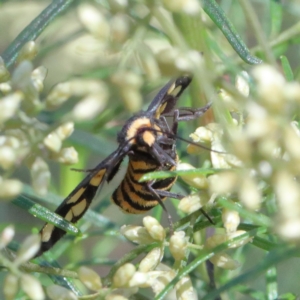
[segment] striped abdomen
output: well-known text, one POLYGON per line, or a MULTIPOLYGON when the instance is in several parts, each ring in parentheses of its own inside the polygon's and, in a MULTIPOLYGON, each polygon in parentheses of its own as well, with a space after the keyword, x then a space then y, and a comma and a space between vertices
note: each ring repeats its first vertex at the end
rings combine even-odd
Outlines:
MULTIPOLYGON (((151 172, 160 170, 171 171, 175 170, 177 166, 161 166, 149 153, 140 151, 135 151, 133 155, 129 155, 129 161, 127 171, 122 181, 118 187, 114 192, 112 196, 112 201, 122 209, 123 211, 134 214, 139 214, 144 213, 159 204, 155 196, 151 193, 147 187, 148 182, 139 182, 139 179, 145 174, 151 172)), ((154 181, 152 188, 156 190, 169 191, 176 181, 177 177, 173 177, 154 181)), ((167 197, 160 197, 163 202, 167 197)))

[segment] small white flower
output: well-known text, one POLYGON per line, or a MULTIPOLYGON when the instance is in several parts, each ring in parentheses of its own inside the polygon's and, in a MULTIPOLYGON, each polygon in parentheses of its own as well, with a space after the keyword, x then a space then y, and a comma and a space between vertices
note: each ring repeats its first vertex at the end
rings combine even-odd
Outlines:
POLYGON ((52 300, 58 300, 56 299, 63 300, 77 300, 78 298, 71 290, 67 289, 64 287, 57 285, 52 285, 47 287, 47 293, 48 297, 52 300))
POLYGON ((130 263, 126 263, 118 269, 114 275, 113 279, 113 283, 114 287, 123 287, 128 286, 128 284, 130 280, 133 276, 136 271, 136 269, 134 265, 130 263))
POLYGON ((174 234, 170 237, 169 246, 170 251, 175 260, 179 261, 184 259, 185 257, 188 244, 187 238, 185 236, 185 232, 183 231, 177 231, 179 232, 174 232, 174 234))
POLYGON ((154 270, 161 261, 163 257, 164 252, 163 247, 157 247, 153 249, 152 249, 140 262, 138 270, 142 272, 148 272, 154 270))
POLYGON ((132 225, 123 225, 120 230, 121 232, 126 238, 134 243, 141 244, 147 244, 152 243, 156 240, 154 239, 153 239, 145 227, 132 225))
POLYGON ((222 213, 222 220, 227 233, 231 233, 236 231, 238 226, 240 222, 240 217, 238 212, 233 210, 230 210, 226 208, 223 208, 222 213))
POLYGON ((178 207, 178 209, 179 209, 184 212, 190 214, 198 210, 208 203, 210 199, 210 198, 207 192, 200 192, 192 194, 191 194, 187 196, 180 200, 178 207))
POLYGON ((36 255, 40 248, 41 239, 40 235, 36 234, 35 235, 31 235, 27 237, 21 245, 17 253, 17 256, 14 262, 17 265, 19 265, 25 262, 26 262, 32 258, 36 255))
POLYGON ((100 290, 102 287, 101 279, 97 273, 93 270, 84 266, 79 268, 78 273, 79 278, 84 284, 87 288, 91 290, 96 291, 100 290))
POLYGON ((0 250, 7 246, 12 240, 15 234, 15 231, 13 226, 11 225, 12 226, 7 226, 2 232, 0 238, 0 250))
POLYGON ((41 300, 45 299, 45 295, 40 282, 35 278, 32 276, 28 274, 23 274, 21 277, 21 286, 24 292, 28 295, 30 299, 35 300, 41 300))
POLYGON ((150 216, 147 216, 143 218, 143 223, 145 227, 149 233, 151 237, 155 240, 159 241, 163 241, 165 239, 166 233, 164 229, 158 221, 154 218, 150 216))

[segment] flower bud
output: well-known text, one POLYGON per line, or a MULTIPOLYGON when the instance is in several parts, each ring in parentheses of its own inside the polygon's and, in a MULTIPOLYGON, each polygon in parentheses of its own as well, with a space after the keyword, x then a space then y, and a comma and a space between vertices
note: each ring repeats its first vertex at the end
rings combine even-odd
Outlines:
POLYGON ((233 270, 237 269, 240 265, 239 262, 233 259, 228 255, 224 253, 220 253, 222 254, 217 254, 213 256, 210 260, 215 266, 225 269, 229 270, 233 270))
POLYGON ((158 221, 154 218, 150 216, 147 216, 143 218, 143 223, 145 227, 149 233, 151 237, 155 240, 159 241, 163 241, 165 239, 166 233, 164 229, 158 221))
POLYGON ((198 210, 208 203, 209 199, 210 199, 208 194, 206 193, 208 192, 197 192, 199 193, 191 194, 189 195, 180 200, 180 202, 178 206, 178 209, 188 214, 190 214, 198 210))
POLYGON ((154 242, 155 241, 151 236, 145 227, 138 226, 132 225, 123 225, 121 228, 121 234, 123 234, 126 238, 134 243, 141 244, 149 244, 154 242))
POLYGON ((21 279, 21 286, 24 292, 28 295, 30 299, 35 300, 41 300, 45 299, 45 295, 40 282, 34 277, 32 275, 26 274, 22 274, 21 279))
POLYGON ((159 276, 156 275, 158 274, 154 274, 158 277, 156 279, 152 281, 152 286, 151 284, 154 293, 156 295, 162 291, 169 283, 175 276, 176 274, 177 273, 173 270, 169 270, 171 271, 166 271, 160 272, 159 276))
POLYGON ((192 15, 198 14, 200 10, 200 6, 198 1, 194 0, 163 0, 163 3, 166 9, 172 12, 178 12, 176 13, 182 12, 192 15))
POLYGON ((253 75, 257 82, 257 92, 260 98, 268 108, 268 110, 273 111, 279 112, 283 110, 283 107, 285 103, 284 94, 285 84, 285 80, 283 76, 274 68, 268 65, 260 64, 262 65, 256 66, 253 70, 253 75))
POLYGON ((175 73, 178 72, 178 68, 175 64, 177 60, 182 54, 182 52, 177 48, 168 45, 159 50, 160 51, 155 50, 155 57, 157 62, 159 66, 159 68, 163 75, 170 76, 175 73))
POLYGON ((111 28, 111 34, 113 39, 120 43, 124 42, 128 37, 129 32, 130 28, 129 21, 127 16, 122 14, 117 14, 112 18, 110 22, 111 28))
POLYGON ((74 129, 74 123, 72 122, 68 122, 59 126, 55 131, 60 139, 63 140, 64 140, 70 136, 73 133, 74 129))
POLYGON ((300 238, 300 233, 299 235, 300 229, 300 220, 295 218, 290 218, 286 219, 284 218, 280 218, 276 225, 276 230, 281 237, 287 240, 297 241, 298 242, 300 238))
POLYGON ((101 289, 102 287, 101 279, 97 273, 93 270, 84 266, 79 268, 78 273, 79 278, 84 285, 89 289, 95 291, 97 291, 101 289))
POLYGON ((9 78, 10 74, 6 68, 5 64, 1 56, 0 59, 0 83, 7 81, 9 78))
POLYGON ((206 127, 205 127, 201 126, 203 127, 198 127, 194 133, 190 134, 190 138, 196 143, 200 142, 205 143, 211 143, 213 136, 213 134, 211 130, 206 127))
POLYGON ((36 234, 35 235, 31 235, 27 237, 21 245, 17 253, 17 256, 14 262, 17 265, 19 265, 25 262, 26 262, 35 256, 39 250, 41 241, 40 235, 36 234))
POLYGON ((126 263, 118 269, 114 275, 113 279, 113 283, 114 287, 122 287, 127 286, 130 280, 133 276, 136 271, 136 269, 134 265, 129 263, 126 263))
POLYGON ((223 208, 222 213, 222 220, 227 233, 231 233, 236 231, 238 226, 240 223, 240 217, 238 212, 233 210, 230 210, 226 208, 223 208))
POLYGON ((72 87, 70 83, 68 82, 64 82, 58 84, 51 90, 46 99, 46 107, 49 109, 54 109, 60 106, 61 105, 71 97, 72 93, 72 87))
POLYGON ((16 160, 16 154, 13 148, 9 146, 0 146, 0 166, 4 169, 6 170, 11 168, 15 164, 16 160))
MULTIPOLYGON (((8 94, 12 92, 12 87, 10 83, 8 82, 2 82, 4 83, 0 83, 0 90, 3 94, 4 95, 8 94)), ((0 80, 1 82, 1 77, 0 80)), ((0 67, 1 68, 1 65, 0 67)), ((1 70, 0 71, 1 73, 1 70)))
POLYGON ((149 48, 145 46, 145 50, 138 53, 141 66, 145 74, 147 79, 150 81, 154 81, 161 77, 159 68, 158 64, 153 55, 153 53, 149 48))
POLYGON ((157 248, 152 249, 140 262, 138 270, 145 273, 150 271, 154 270, 161 261, 164 253, 163 248, 159 247, 155 247, 157 248))
POLYGON ((300 147, 300 142, 299 133, 298 124, 292 123, 291 126, 287 126, 284 128, 283 129, 283 141, 285 145, 285 148, 286 150, 293 160, 300 162, 300 155, 298 150, 297 152, 297 147, 300 147))
POLYGON ((196 68, 194 67, 197 66, 201 67, 203 63, 203 58, 201 54, 199 51, 193 50, 189 50, 189 51, 181 53, 181 55, 176 59, 174 63, 178 70, 182 72, 189 73, 194 72, 192 71, 196 68))
POLYGON ((14 236, 15 232, 14 228, 11 224, 11 226, 7 226, 2 232, 0 238, 0 250, 6 247, 12 240, 14 236))
POLYGON ((227 241, 228 240, 227 235, 223 234, 215 234, 211 236, 205 241, 205 247, 209 249, 211 249, 227 241))
POLYGON ((42 92, 43 88, 44 88, 44 84, 43 83, 46 77, 47 73, 47 71, 46 67, 42 66, 41 66, 33 70, 33 71, 31 75, 32 81, 35 88, 38 92, 42 92))
POLYGON ((140 76, 133 72, 129 71, 125 71, 121 70, 123 71, 119 71, 113 75, 111 79, 113 83, 121 88, 129 87, 131 88, 138 89, 142 86, 143 82, 142 78, 140 76))
MULTIPOLYGON (((230 248, 237 248, 242 246, 252 241, 252 238, 246 238, 248 239, 244 239, 238 242, 235 242, 230 244, 230 248)), ((242 230, 238 230, 234 232, 228 234, 228 240, 234 239, 235 238, 246 233, 246 231, 242 230)))
POLYGON ((288 82, 290 83, 286 83, 284 91, 284 97, 289 101, 295 101, 299 106, 300 102, 300 84, 297 82, 288 82))
POLYGON ((120 93, 124 102, 125 105, 128 110, 133 113, 137 112, 141 109, 142 103, 142 98, 141 94, 139 90, 135 88, 129 87, 128 88, 127 86, 120 89, 120 93))
POLYGON ((5 277, 5 279, 3 287, 3 293, 4 295, 6 300, 13 300, 17 299, 15 297, 19 289, 19 280, 17 276, 10 273, 5 277))
POLYGON ((230 193, 234 192, 238 184, 239 180, 238 176, 235 172, 231 171, 228 171, 216 174, 215 174, 208 177, 209 187, 209 189, 211 193, 222 194, 230 193))
POLYGON ((105 298, 105 300, 129 300, 128 298, 118 294, 109 294, 111 295, 107 295, 105 298))
POLYGON ((56 153, 60 151, 62 145, 62 141, 58 135, 57 132, 53 131, 44 138, 43 142, 46 147, 51 151, 55 152, 56 153))
POLYGON ((109 38, 110 34, 110 27, 104 15, 94 6, 87 3, 86 3, 79 5, 78 11, 78 15, 80 20, 87 29, 96 37, 102 40, 106 40, 109 38))
MULTIPOLYGON (((33 67, 32 63, 27 60, 25 60, 20 63, 14 71, 12 76, 12 80, 11 80, 13 88, 16 89, 21 90, 25 95, 26 93, 26 98, 27 100, 31 100, 31 102, 38 103, 37 98, 37 92, 34 87, 31 77, 32 71, 33 71, 33 67)), ((23 105, 28 105, 28 101, 24 102, 23 101, 23 105)))
POLYGON ((70 164, 68 165, 74 164, 78 162, 78 154, 74 147, 69 147, 61 149, 59 153, 52 153, 52 155, 50 155, 51 158, 61 163, 66 164, 70 164))
POLYGON ((38 194, 43 196, 47 194, 51 176, 48 165, 47 164, 41 157, 36 157, 36 158, 31 166, 30 172, 31 171, 32 184, 34 189, 38 194))
POLYGON ((15 179, 6 179, 1 182, 0 183, 0 199, 4 199, 9 200, 15 197, 21 193, 22 191, 23 185, 19 180, 15 179))
POLYGON ((64 287, 57 285, 52 285, 47 287, 47 294, 50 299, 53 300, 61 299, 66 300, 78 300, 78 297, 70 290, 64 287))
POLYGON ((239 198, 241 201, 248 209, 255 210, 259 209, 261 201, 261 194, 254 179, 249 176, 243 178, 239 188, 238 195, 239 193, 239 198))
POLYGON ((129 281, 128 286, 131 287, 147 287, 147 282, 149 277, 147 273, 136 271, 138 272, 135 272, 131 279, 129 281))
POLYGON ((300 189, 297 182, 290 173, 285 170, 281 170, 276 173, 273 179, 273 184, 275 188, 275 193, 277 197, 279 216, 278 220, 276 223, 276 229, 283 238, 291 240, 299 240, 300 236, 300 230, 299 232, 300 224, 300 208, 299 204, 300 194, 300 189), (288 197, 286 196, 288 191, 288 197))
POLYGON ((111 0, 110 3, 110 7, 112 11, 112 12, 116 12, 123 11, 128 7, 128 0, 111 0))
POLYGON ((184 259, 186 254, 186 251, 188 243, 187 239, 185 236, 185 232, 183 231, 177 231, 179 232, 174 232, 174 234, 170 237, 169 248, 172 255, 176 261, 179 261, 184 259))
POLYGON ((16 92, 12 94, 10 94, 0 99, 0 123, 3 123, 15 116, 16 113, 19 108, 21 101, 22 99, 23 101, 23 96, 20 92, 16 92))
MULTIPOLYGON (((188 185, 190 185, 196 188, 203 189, 207 189, 208 187, 208 182, 206 176, 201 174, 194 174, 196 175, 190 174, 192 175, 180 175, 180 176, 184 182, 185 181, 188 185)), ((196 168, 187 163, 179 163, 176 169, 179 170, 191 170, 196 168)))
POLYGON ((250 88, 248 83, 249 77, 248 73, 246 71, 242 71, 240 75, 237 76, 235 81, 235 85, 237 89, 244 97, 248 97, 249 96, 250 88))
POLYGON ((84 121, 93 119, 99 114, 103 111, 106 106, 108 94, 104 94, 104 93, 100 94, 99 93, 95 94, 89 94, 83 99, 78 103, 75 106, 72 111, 73 117, 74 117, 76 121, 84 121))
POLYGON ((34 59, 34 58, 37 54, 38 53, 38 49, 36 44, 34 41, 30 41, 26 43, 25 43, 21 50, 20 51, 18 55, 17 62, 20 62, 26 60, 30 61, 34 59))
POLYGON ((73 132, 74 130, 74 123, 72 122, 68 122, 63 124, 57 128, 45 137, 43 143, 44 141, 45 146, 51 151, 56 152, 56 153, 60 151, 62 145, 62 141, 69 137, 73 132))
POLYGON ((177 283, 175 287, 177 300, 198 300, 197 294, 196 293, 194 289, 191 281, 189 277, 187 276, 185 277, 184 277, 177 283))

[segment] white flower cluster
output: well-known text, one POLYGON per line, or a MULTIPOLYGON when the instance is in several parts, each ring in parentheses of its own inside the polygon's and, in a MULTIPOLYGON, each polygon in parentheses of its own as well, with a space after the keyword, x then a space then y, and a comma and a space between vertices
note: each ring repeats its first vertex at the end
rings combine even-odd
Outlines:
MULTIPOLYGON (((188 242, 183 231, 174 233, 170 239, 169 245, 165 240, 166 232, 156 219, 149 216, 143 219, 144 227, 140 226, 124 225, 121 229, 122 234, 129 240, 140 245, 145 245, 157 242, 158 246, 154 248, 142 259, 137 267, 131 263, 126 263, 119 268, 115 273, 112 279, 112 285, 107 291, 103 290, 100 277, 94 271, 84 267, 79 269, 79 277, 84 284, 91 290, 106 293, 106 299, 129 299, 131 295, 137 294, 139 288, 151 288, 156 295, 163 290, 166 286, 176 275, 177 271, 161 263, 164 253, 164 248, 167 244, 176 262, 180 263, 186 256, 186 251, 188 246, 188 242)), ((185 276, 175 285, 174 292, 174 299, 182 300, 189 299, 198 299, 189 277, 185 276)))
MULTIPOLYGON (((30 299, 35 300, 41 300, 45 299, 45 295, 42 287, 40 281, 33 276, 25 273, 20 270, 21 265, 27 262, 35 256, 38 251, 40 247, 40 235, 32 235, 27 237, 20 247, 12 261, 4 256, 1 251, 0 254, 0 258, 1 264, 7 268, 9 272, 5 279, 3 292, 6 300, 14 300, 20 288, 25 292, 30 299)), ((3 249, 11 242, 14 236, 15 232, 13 227, 10 226, 5 228, 1 234, 0 239, 0 251, 3 249)))
MULTIPOLYGON (((45 159, 51 159, 64 164, 75 164, 78 160, 78 155, 74 147, 63 147, 63 143, 72 133, 74 129, 74 121, 79 121, 91 119, 104 109, 109 95, 105 84, 100 81, 87 79, 83 80, 72 80, 56 85, 44 99, 41 98, 47 71, 43 66, 34 69, 30 61, 37 53, 35 42, 28 42, 18 56, 18 64, 12 74, 7 71, 3 62, 0 57, 0 125, 2 133, 0 137, 0 167, 9 174, 21 164, 28 166, 31 172, 32 184, 38 194, 45 195, 48 189, 50 178, 50 171, 45 159), (58 127, 52 128, 35 117, 43 110, 56 109, 71 97, 81 98, 64 120, 58 127)), ((0 199, 11 199, 21 192, 22 183, 15 179, 0 179, 1 192, 0 199)))
MULTIPOLYGON (((277 199, 278 211, 277 216, 273 223, 275 229, 284 239, 295 240, 300 240, 300 195, 299 176, 300 156, 299 152, 300 142, 300 133, 299 124, 294 119, 295 113, 300 111, 300 84, 296 82, 287 82, 277 70, 267 65, 261 65, 254 68, 252 73, 254 82, 250 96, 245 74, 235 82, 241 97, 234 97, 222 90, 220 94, 229 109, 237 115, 238 119, 233 119, 232 124, 226 127, 219 124, 208 124, 207 126, 198 128, 191 136, 194 142, 204 143, 213 150, 210 152, 212 168, 222 169, 213 175, 207 176, 190 177, 188 182, 196 187, 195 182, 201 182, 201 192, 191 196, 192 200, 189 204, 185 198, 180 205, 184 211, 189 213, 205 205, 210 197, 225 196, 235 201, 240 201, 248 210, 257 211, 264 203, 264 190, 277 199)), ((198 147, 192 145, 187 149, 191 153, 196 153, 198 147)), ((230 234, 226 227, 226 235, 230 234)))

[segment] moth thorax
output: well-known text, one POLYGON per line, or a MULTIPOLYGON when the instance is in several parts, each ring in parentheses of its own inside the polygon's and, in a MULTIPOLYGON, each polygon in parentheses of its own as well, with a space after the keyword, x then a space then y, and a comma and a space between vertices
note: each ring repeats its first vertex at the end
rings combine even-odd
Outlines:
POLYGON ((151 127, 141 127, 138 131, 136 141, 139 145, 146 145, 150 147, 156 142, 156 132, 152 130, 151 131, 151 127))

